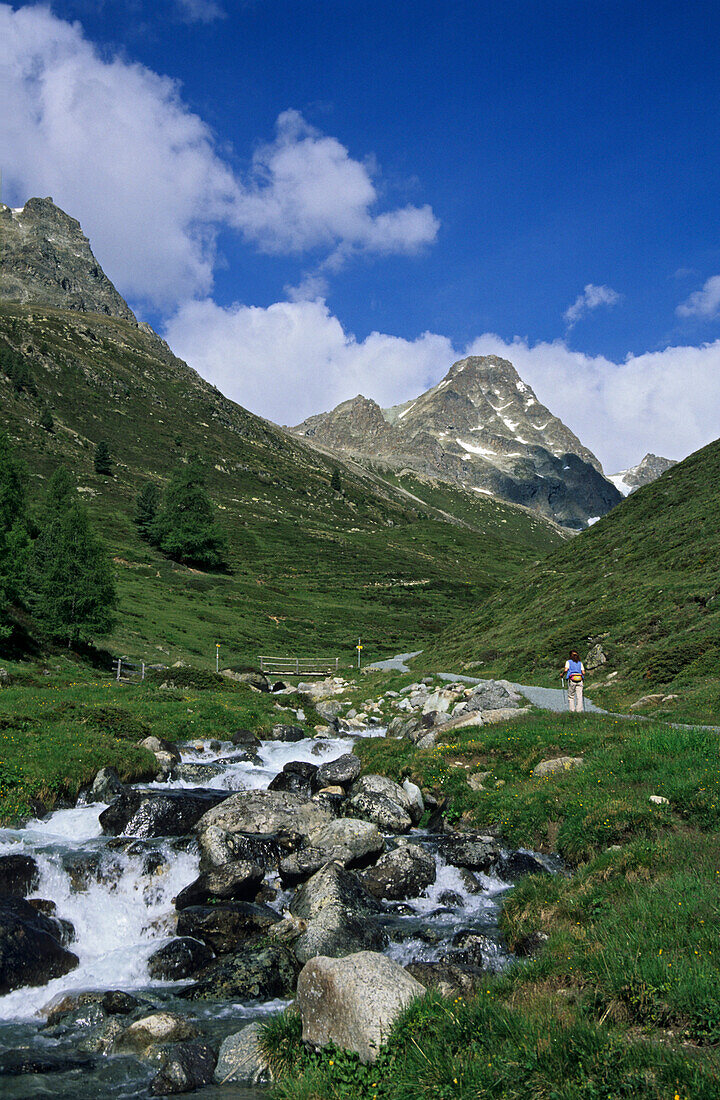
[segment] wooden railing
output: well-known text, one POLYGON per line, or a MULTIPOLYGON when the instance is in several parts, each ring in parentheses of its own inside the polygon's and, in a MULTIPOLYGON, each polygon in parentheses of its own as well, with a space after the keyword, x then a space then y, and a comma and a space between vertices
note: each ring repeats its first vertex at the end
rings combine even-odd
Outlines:
POLYGON ((117 659, 116 666, 116 680, 119 682, 123 680, 131 681, 133 677, 138 677, 143 681, 145 677, 145 662, 130 662, 127 658, 122 657, 117 659))
POLYGON ((338 671, 339 663, 339 658, 329 659, 315 658, 277 657, 259 656, 261 672, 277 675, 314 676, 324 676, 338 671))

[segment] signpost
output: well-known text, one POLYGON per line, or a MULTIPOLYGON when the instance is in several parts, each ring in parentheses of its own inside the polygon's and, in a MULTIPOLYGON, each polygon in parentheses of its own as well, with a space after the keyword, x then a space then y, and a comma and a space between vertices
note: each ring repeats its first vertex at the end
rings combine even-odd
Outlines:
POLYGON ((358 662, 357 666, 359 670, 361 666, 361 652, 363 648, 360 638, 358 638, 358 643, 356 647, 357 651, 358 658, 358 662))
POLYGON ((216 673, 219 673, 219 653, 220 645, 216 643, 216 673))

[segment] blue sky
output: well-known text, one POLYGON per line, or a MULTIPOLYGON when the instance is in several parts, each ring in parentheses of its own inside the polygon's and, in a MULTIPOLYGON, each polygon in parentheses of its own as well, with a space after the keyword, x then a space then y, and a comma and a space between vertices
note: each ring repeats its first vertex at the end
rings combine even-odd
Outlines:
POLYGON ((82 223, 104 268, 137 310, 167 336, 173 348, 236 400, 280 422, 294 422, 360 390, 383 403, 406 399, 441 378, 455 357, 467 352, 507 354, 545 402, 612 468, 628 465, 649 449, 679 457, 715 437, 720 401, 719 83, 720 10, 716 5, 604 0, 472 0, 246 0, 166 0, 152 4, 134 0, 70 1, 49 6, 0 4, 0 89, 15 118, 0 124, 5 201, 20 206, 30 194, 49 194, 82 223))

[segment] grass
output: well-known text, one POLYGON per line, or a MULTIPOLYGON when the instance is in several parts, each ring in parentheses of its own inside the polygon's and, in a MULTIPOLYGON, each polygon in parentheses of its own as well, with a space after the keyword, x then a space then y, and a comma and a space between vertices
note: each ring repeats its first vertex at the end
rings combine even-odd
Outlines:
MULTIPOLYGON (((114 766, 124 782, 152 778, 157 769, 155 757, 136 743, 151 734, 173 741, 227 737, 236 728, 250 728, 260 735, 275 723, 295 719, 276 708, 277 698, 228 681, 208 689, 162 689, 159 683, 118 684, 111 676, 95 673, 84 666, 67 661, 46 671, 40 666, 6 664, 14 683, 0 691, 0 825, 13 824, 41 809, 49 810, 68 799, 75 799, 82 788, 88 786, 101 766, 114 766)), ((315 713, 301 697, 293 696, 303 708, 312 723, 315 713)))
POLYGON ((78 476, 81 493, 114 559, 120 604, 117 627, 107 643, 115 653, 170 664, 179 658, 212 669, 218 641, 224 664, 256 662, 258 654, 336 656, 351 664, 358 635, 364 639, 366 661, 412 647, 418 637, 429 637, 484 600, 528 560, 540 558, 561 541, 556 527, 520 509, 435 487, 432 501, 421 501, 372 472, 325 455, 230 402, 175 357, 158 338, 116 318, 0 304, 0 339, 21 354, 35 389, 18 393, 0 372, 0 401, 3 423, 29 468, 31 501, 38 502, 55 465, 64 461, 78 476), (132 520, 135 496, 147 479, 162 487, 178 464, 192 451, 203 457, 208 486, 230 545, 230 574, 199 573, 172 562, 141 541, 132 520), (94 447, 101 439, 110 444, 114 477, 94 473, 94 447), (50 408, 56 427, 50 434, 38 425, 41 404, 50 408), (330 485, 333 468, 340 469, 342 492, 333 491, 330 485))
POLYGON ((586 688, 594 701, 610 709, 624 709, 642 695, 658 692, 662 698, 643 712, 684 721, 717 724, 720 713, 720 591, 717 574, 720 534, 715 518, 720 500, 720 442, 715 442, 686 459, 650 485, 636 492, 595 525, 562 546, 491 595, 487 601, 437 639, 432 639, 422 660, 430 667, 482 669, 481 675, 502 675, 518 681, 554 685, 570 646, 578 646, 583 657, 592 639, 601 641, 609 661, 591 677, 586 688))
POLYGON ((616 720, 602 716, 536 715, 510 723, 457 732, 433 750, 419 751, 406 741, 365 740, 357 747, 366 768, 398 779, 409 776, 448 800, 446 815, 468 827, 497 827, 507 847, 525 846, 559 853, 576 868, 572 874, 528 876, 506 896, 501 921, 506 942, 514 950, 535 939, 541 950, 499 976, 488 975, 485 990, 468 1002, 429 995, 411 1007, 397 1024, 376 1067, 362 1067, 355 1056, 329 1048, 315 1053, 302 1045, 298 1021, 291 1011, 268 1023, 263 1042, 279 1077, 273 1100, 408 1100, 412 1097, 598 1100, 638 1097, 659 1100, 716 1100, 720 1075, 720 947, 717 941, 720 880, 720 740, 703 730, 675 730, 661 724, 616 720), (559 755, 584 756, 585 766, 538 780, 530 775, 535 763, 559 755), (484 793, 470 790, 466 777, 478 770, 489 772, 484 793), (649 803, 650 793, 668 798, 668 806, 649 803))

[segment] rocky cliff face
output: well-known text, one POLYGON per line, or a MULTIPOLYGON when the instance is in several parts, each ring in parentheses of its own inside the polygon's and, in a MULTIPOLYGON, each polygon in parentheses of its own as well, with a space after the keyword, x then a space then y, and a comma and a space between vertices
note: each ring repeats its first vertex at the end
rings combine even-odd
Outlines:
POLYGON ((626 496, 637 489, 654 481, 673 466, 677 464, 675 461, 649 453, 647 453, 638 465, 608 477, 622 494, 626 496))
POLYGON ((21 210, 0 205, 0 300, 24 303, 40 303, 63 309, 98 313, 135 321, 134 314, 100 267, 78 222, 59 209, 50 199, 31 198, 21 210))
POLYGON ((581 528, 610 509, 622 499, 619 490, 604 477, 599 461, 557 417, 541 404, 510 362, 495 356, 472 356, 455 363, 441 382, 415 400, 386 410, 361 395, 327 413, 313 416, 292 430, 332 449, 385 464, 392 469, 409 469, 530 507, 568 527, 581 528))

